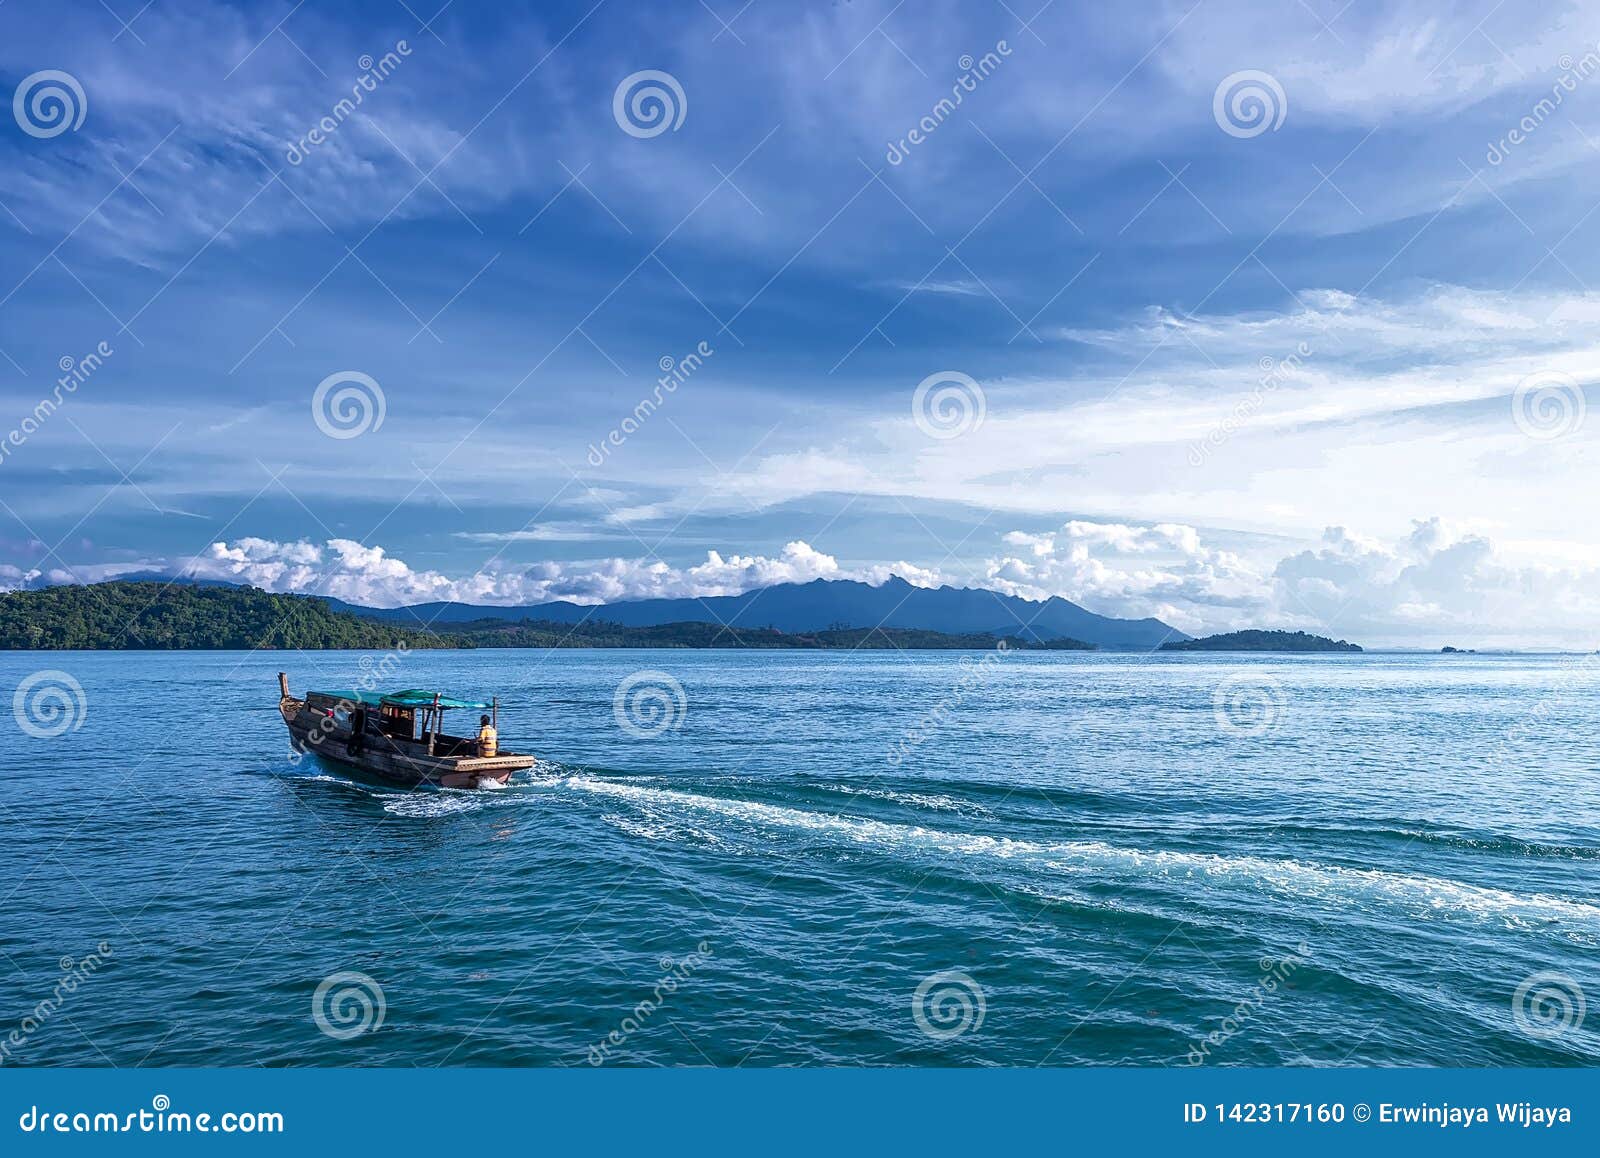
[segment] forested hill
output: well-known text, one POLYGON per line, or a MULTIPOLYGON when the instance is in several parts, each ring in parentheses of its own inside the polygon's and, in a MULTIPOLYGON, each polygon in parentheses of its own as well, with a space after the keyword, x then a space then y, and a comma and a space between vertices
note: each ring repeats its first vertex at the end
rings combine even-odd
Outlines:
POLYGON ((1299 631, 1267 630, 1244 630, 1197 639, 1167 642, 1161 646, 1161 651, 1244 651, 1267 652, 1344 652, 1357 653, 1363 651, 1361 646, 1342 640, 1336 640, 1299 631))
POLYGON ((307 596, 270 594, 254 588, 209 587, 151 582, 113 582, 84 586, 64 586, 0 594, 0 649, 197 649, 391 649, 402 642, 410 649, 461 645, 429 632, 331 610, 323 600, 307 596))

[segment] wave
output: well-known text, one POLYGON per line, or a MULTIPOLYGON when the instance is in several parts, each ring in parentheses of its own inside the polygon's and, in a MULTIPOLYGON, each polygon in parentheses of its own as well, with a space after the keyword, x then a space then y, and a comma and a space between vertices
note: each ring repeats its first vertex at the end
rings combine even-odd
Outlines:
MULTIPOLYGON (((1422 827, 1396 828, 1392 834, 1397 837, 1474 852, 1500 853, 1533 859, 1564 859, 1589 861, 1600 860, 1600 848, 1558 843, 1534 841, 1488 832, 1422 827)), ((1390 835, 1388 831, 1380 830, 1380 835, 1390 835)))
POLYGON ((397 816, 417 818, 431 818, 478 811, 492 803, 476 791, 466 792, 445 791, 418 791, 379 798, 385 812, 397 816))
POLYGON ((1404 845, 1416 843, 1476 854, 1493 854, 1540 860, 1600 860, 1600 848, 1557 841, 1532 839, 1490 829, 1472 828, 1414 818, 1391 818, 1377 817, 1346 821, 1301 815, 1252 817, 1242 816, 1219 818, 1221 823, 1247 825, 1254 829, 1265 827, 1276 832, 1309 839, 1369 840, 1404 845))
POLYGON ((694 841, 716 848, 737 851, 737 847, 710 831, 700 828, 671 823, 658 817, 649 819, 613 813, 607 813, 601 816, 602 821, 633 837, 656 843, 679 843, 687 841, 694 841))
POLYGON ((888 851, 904 849, 967 858, 1029 863, 1070 876, 1092 874, 1098 882, 1110 873, 1161 878, 1192 885, 1237 883, 1333 905, 1350 905, 1366 895, 1401 905, 1422 919, 1460 914, 1482 919, 1497 918, 1518 926, 1548 925, 1563 920, 1600 928, 1600 906, 1556 895, 1516 892, 1427 875, 1255 856, 1126 848, 1095 840, 1048 842, 943 830, 648 787, 586 777, 571 777, 565 783, 576 790, 623 799, 648 809, 698 810, 747 824, 800 830, 888 851))
POLYGON ((960 813, 977 812, 987 814, 990 810, 980 805, 943 795, 832 784, 820 786, 823 790, 842 794, 866 797, 933 811, 960 813))

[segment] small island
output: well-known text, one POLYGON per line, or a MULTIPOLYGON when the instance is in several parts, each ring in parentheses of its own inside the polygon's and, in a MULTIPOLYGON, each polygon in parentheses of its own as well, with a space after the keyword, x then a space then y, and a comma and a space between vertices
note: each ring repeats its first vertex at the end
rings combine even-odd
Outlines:
POLYGON ((1442 648, 1440 654, 1476 654, 1475 649, 1463 649, 1447 645, 1442 648))
POLYGON ((1160 650, 1165 651, 1270 652, 1295 653, 1325 653, 1329 652, 1358 653, 1364 651, 1360 645, 1309 634, 1302 631, 1262 630, 1253 629, 1227 633, 1196 639, 1163 643, 1160 650))

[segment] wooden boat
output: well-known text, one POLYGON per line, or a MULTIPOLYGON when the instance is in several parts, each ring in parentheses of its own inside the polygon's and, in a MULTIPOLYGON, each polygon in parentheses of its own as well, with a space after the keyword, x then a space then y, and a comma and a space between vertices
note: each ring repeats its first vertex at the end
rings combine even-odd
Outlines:
POLYGON ((435 691, 407 690, 383 694, 361 690, 308 691, 302 699, 291 696, 286 673, 279 673, 279 710, 289 730, 294 750, 406 785, 430 784, 450 788, 476 788, 504 785, 514 771, 530 768, 537 762, 534 756, 499 749, 494 756, 479 756, 476 738, 448 735, 444 730, 444 712, 460 709, 487 712, 498 726, 498 701, 475 702, 446 697, 435 691))

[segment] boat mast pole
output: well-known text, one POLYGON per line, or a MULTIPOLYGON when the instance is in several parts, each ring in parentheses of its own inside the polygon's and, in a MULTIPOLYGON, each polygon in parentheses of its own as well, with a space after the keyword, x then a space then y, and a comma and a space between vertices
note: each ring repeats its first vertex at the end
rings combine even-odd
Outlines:
POLYGON ((432 714, 432 720, 433 726, 429 732, 428 754, 431 758, 434 753, 436 740, 442 721, 442 711, 439 705, 439 692, 435 692, 432 714))
POLYGON ((492 697, 492 726, 498 731, 498 696, 492 697))

